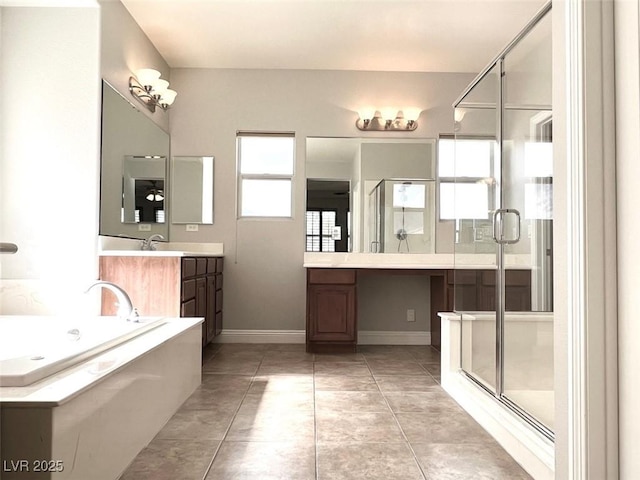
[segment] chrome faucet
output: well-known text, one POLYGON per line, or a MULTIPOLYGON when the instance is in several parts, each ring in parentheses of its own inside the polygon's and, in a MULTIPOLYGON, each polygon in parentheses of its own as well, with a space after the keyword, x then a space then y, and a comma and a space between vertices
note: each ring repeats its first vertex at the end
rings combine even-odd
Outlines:
POLYGON ((142 240, 141 246, 141 250, 149 251, 149 250, 153 251, 156 250, 156 241, 164 241, 166 240, 164 236, 160 234, 153 234, 148 238, 144 240, 142 240))
POLYGON ((117 316, 122 319, 134 322, 138 322, 138 312, 133 306, 130 298, 126 291, 119 286, 111 282, 105 281, 97 281, 88 287, 85 293, 87 293, 97 286, 103 288, 107 289, 113 292, 117 298, 118 302, 117 303, 118 309, 117 316))

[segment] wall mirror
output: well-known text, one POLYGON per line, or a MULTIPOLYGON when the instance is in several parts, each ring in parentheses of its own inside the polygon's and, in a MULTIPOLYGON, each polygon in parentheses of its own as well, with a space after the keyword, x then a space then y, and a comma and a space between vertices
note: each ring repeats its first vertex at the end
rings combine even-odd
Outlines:
POLYGON ((169 135, 128 101, 107 83, 103 81, 102 96, 102 133, 100 211, 100 234, 133 238, 146 238, 152 234, 158 233, 169 239, 168 214, 169 202, 165 194, 168 188, 167 176, 170 141, 169 135))
POLYGON ((306 251, 311 252, 413 253, 435 253, 435 139, 336 138, 320 137, 306 137, 306 152, 307 204, 306 211, 306 251))
POLYGON ((171 194, 171 219, 173 224, 213 224, 213 196, 214 174, 214 156, 175 156, 172 161, 171 194))

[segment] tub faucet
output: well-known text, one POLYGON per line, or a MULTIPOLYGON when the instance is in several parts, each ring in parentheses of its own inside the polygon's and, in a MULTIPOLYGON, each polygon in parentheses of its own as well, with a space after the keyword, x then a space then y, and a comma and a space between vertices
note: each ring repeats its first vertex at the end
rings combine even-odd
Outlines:
POLYGON ((97 286, 103 288, 105 288, 113 292, 117 298, 118 311, 117 315, 119 318, 134 322, 138 322, 138 312, 133 306, 130 298, 124 289, 113 283, 106 281, 98 281, 88 287, 88 289, 84 292, 87 293, 97 286))
POLYGON ((166 240, 164 236, 160 234, 154 234, 149 237, 149 238, 142 240, 141 246, 141 250, 149 251, 149 250, 153 251, 156 250, 156 241, 164 241, 166 240))

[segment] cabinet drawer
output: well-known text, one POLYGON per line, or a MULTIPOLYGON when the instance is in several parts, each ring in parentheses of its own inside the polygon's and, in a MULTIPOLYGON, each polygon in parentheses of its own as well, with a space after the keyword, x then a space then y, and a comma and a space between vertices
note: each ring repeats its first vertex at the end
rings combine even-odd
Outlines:
POLYGON ((187 258, 182 258, 182 278, 192 277, 196 275, 196 259, 191 257, 187 258))
POLYGON ((350 269, 308 269, 308 284, 356 284, 356 270, 350 269))
POLYGON ((196 282, 195 278, 190 280, 185 280, 182 282, 181 295, 181 301, 184 302, 191 299, 195 298, 196 294, 196 282))
POLYGON ((461 285, 475 285, 477 282, 477 270, 449 270, 447 277, 447 283, 450 285, 456 284, 461 285))
POLYGON ((215 276, 216 280, 216 289, 221 290, 223 287, 223 276, 222 274, 218 274, 215 276))
POLYGON ((216 257, 216 273, 221 273, 223 272, 223 268, 224 258, 222 257, 216 257))
POLYGON ((201 257, 203 258, 196 258, 196 273, 198 276, 206 274, 207 268, 207 258, 201 257))
MULTIPOLYGON (((505 270, 505 280, 506 286, 529 286, 531 282, 531 270, 505 270)), ((482 271, 482 285, 496 285, 496 280, 497 271, 482 271)))

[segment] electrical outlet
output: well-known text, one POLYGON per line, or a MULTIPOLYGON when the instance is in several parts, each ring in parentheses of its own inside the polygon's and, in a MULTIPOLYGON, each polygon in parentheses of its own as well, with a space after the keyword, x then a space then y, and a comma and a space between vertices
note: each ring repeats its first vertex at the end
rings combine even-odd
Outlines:
POLYGON ((142 224, 138 224, 138 230, 141 231, 151 231, 151 225, 149 224, 144 224, 140 223, 142 224))
POLYGON ((413 309, 408 309, 407 312, 407 322, 415 322, 415 310, 413 309))
POLYGON ((187 224, 186 227, 186 231, 189 232, 197 232, 198 230, 198 225, 196 224, 187 224))

